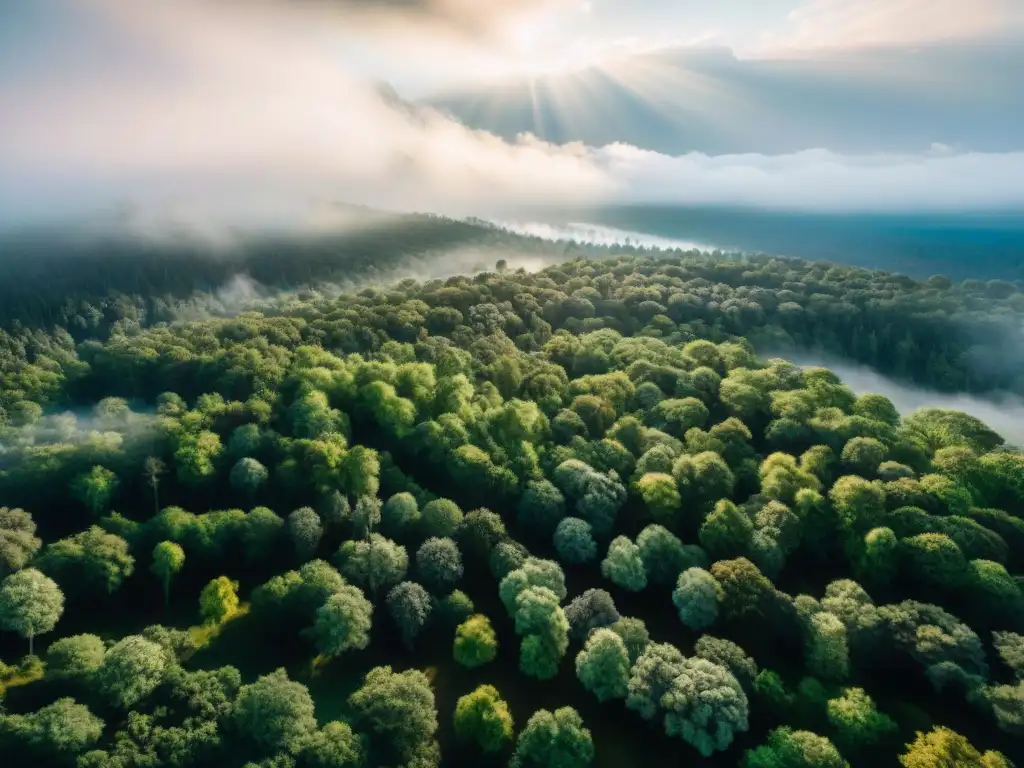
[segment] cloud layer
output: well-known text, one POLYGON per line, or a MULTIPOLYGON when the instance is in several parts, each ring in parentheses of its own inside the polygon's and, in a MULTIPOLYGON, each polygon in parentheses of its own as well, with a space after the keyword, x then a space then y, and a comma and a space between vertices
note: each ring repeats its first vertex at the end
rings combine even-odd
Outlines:
MULTIPOLYGON (((148 207, 175 206, 213 218, 285 223, 317 201, 344 200, 391 208, 496 216, 522 206, 616 202, 749 205, 801 209, 952 208, 1024 206, 1024 153, 951 153, 941 148, 926 153, 847 155, 817 149, 778 155, 694 153, 673 157, 620 144, 591 149, 579 143, 554 145, 524 135, 511 142, 470 128, 431 108, 414 108, 341 70, 336 41, 316 9, 307 13, 291 4, 255 3, 239 14, 236 4, 190 0, 125 3, 118 0, 44 0, 55 11, 73 10, 86 21, 59 60, 32 64, 27 58, 0 79, 0 209, 8 224, 87 212, 124 201, 148 207)), ((416 4, 425 13, 477 13, 482 4, 442 0, 416 4)), ((521 6, 508 0, 493 7, 521 6)))

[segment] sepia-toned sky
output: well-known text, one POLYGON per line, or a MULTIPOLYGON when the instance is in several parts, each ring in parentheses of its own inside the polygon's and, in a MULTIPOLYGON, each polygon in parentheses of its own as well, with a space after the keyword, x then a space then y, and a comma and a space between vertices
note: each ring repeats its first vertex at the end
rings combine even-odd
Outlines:
POLYGON ((0 226, 14 226, 92 215, 126 205, 235 222, 300 222, 310 206, 334 200, 392 208, 486 215, 526 205, 604 202, 751 206, 798 210, 963 210, 1024 208, 1024 92, 1015 73, 1024 72, 1024 0, 433 0, 36 0, 0 3, 0 226))

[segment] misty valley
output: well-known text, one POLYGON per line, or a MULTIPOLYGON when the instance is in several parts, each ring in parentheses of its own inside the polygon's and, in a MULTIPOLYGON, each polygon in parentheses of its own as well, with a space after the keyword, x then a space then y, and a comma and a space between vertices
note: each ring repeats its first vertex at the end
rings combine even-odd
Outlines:
POLYGON ((344 766, 743 766, 747 768, 1011 766, 1024 752, 1024 384, 1020 348, 1024 284, 996 277, 962 280, 761 254, 544 238, 475 220, 362 212, 345 226, 316 233, 207 237, 185 232, 25 231, 3 238, 0 273, 0 747, 6 764, 85 768, 330 768, 344 766))

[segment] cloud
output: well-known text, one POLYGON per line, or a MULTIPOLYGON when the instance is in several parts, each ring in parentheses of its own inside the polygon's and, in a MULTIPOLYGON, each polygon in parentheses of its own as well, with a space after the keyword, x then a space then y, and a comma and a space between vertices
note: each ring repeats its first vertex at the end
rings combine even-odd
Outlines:
POLYGON ((775 155, 690 153, 672 156, 619 143, 593 149, 577 143, 552 144, 527 135, 510 140, 468 128, 434 108, 410 106, 377 86, 346 74, 339 64, 338 41, 316 12, 306 13, 282 3, 255 3, 242 14, 234 4, 189 0, 125 3, 120 0, 44 0, 50 8, 73 10, 81 16, 59 57, 0 71, 0 211, 7 224, 64 217, 127 202, 140 209, 176 210, 184 220, 191 217, 262 226, 294 224, 319 202, 342 200, 385 208, 499 216, 523 206, 625 202, 747 205, 803 209, 951 208, 1024 205, 1024 154, 930 151, 860 155, 814 150, 775 155))
POLYGON ((1024 28, 1024 4, 1017 0, 867 0, 807 0, 790 14, 788 28, 783 34, 769 39, 769 46, 792 48, 848 47, 922 43, 1007 36, 1024 28))

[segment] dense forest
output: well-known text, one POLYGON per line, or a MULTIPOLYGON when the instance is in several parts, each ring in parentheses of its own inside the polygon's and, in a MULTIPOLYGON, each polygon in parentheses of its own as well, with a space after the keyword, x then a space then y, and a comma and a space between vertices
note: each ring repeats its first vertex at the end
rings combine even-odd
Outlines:
POLYGON ((0 745, 5 764, 88 768, 410 766, 742 766, 752 768, 1011 766, 1024 755, 1024 455, 971 415, 931 408, 903 415, 881 394, 856 394, 829 370, 757 355, 757 349, 821 348, 948 391, 1024 390, 1013 360, 1024 286, 1001 281, 957 283, 763 255, 705 254, 534 241, 483 225, 420 216, 385 237, 375 228, 338 240, 262 242, 213 258, 199 249, 105 252, 95 245, 49 256, 9 242, 0 308, 0 745), (216 290, 239 274, 283 290, 228 307, 216 290), (401 274, 443 272, 445 255, 461 248, 491 267, 473 274, 418 280, 401 274), (523 256, 551 263, 535 273, 513 267, 523 256))

